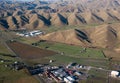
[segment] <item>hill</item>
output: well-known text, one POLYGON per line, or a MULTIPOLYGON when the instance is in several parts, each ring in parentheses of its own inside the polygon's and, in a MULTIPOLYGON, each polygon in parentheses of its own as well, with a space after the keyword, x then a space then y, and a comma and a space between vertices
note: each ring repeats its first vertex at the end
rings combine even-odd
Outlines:
POLYGON ((76 25, 91 24, 98 23, 96 24, 103 23, 116 22, 120 22, 120 4, 120 0, 58 0, 51 2, 53 1, 43 1, 37 2, 37 3, 33 1, 25 2, 16 1, 15 3, 5 0, 7 1, 1 1, 0 6, 0 26, 7 29, 17 29, 19 28, 38 29, 51 26, 57 26, 76 25))
POLYGON ((57 42, 70 44, 75 45, 85 46, 92 47, 97 47, 108 48, 112 48, 116 47, 117 44, 120 43, 119 41, 120 37, 119 32, 120 34, 120 31, 118 27, 119 26, 115 27, 108 25, 104 25, 106 24, 102 25, 101 25, 94 28, 80 29, 82 30, 76 29, 66 30, 62 31, 58 31, 51 33, 49 33, 43 36, 40 36, 40 39, 51 41, 53 41, 57 42))

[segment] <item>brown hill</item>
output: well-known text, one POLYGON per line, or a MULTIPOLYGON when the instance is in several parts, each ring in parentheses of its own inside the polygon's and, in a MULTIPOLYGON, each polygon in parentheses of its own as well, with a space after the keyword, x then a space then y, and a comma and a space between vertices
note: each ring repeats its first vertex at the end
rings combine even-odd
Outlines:
POLYGON ((53 25, 57 26, 70 25, 74 25, 89 24, 93 24, 98 23, 96 24, 107 22, 113 22, 111 21, 119 22, 120 20, 120 15, 118 11, 110 10, 112 11, 106 11, 108 12, 101 10, 100 11, 96 11, 92 12, 88 11, 81 13, 44 13, 36 14, 38 13, 30 14, 19 15, 13 16, 9 16, 3 19, 1 19, 1 23, 5 28, 14 29, 24 27, 30 28, 32 29, 37 28, 41 28, 53 25), (6 25, 7 23, 7 27, 6 25))
POLYGON ((43 36, 40 36, 41 39, 45 40, 58 42, 70 44, 85 46, 99 47, 106 48, 111 48, 115 47, 115 45, 120 41, 118 41, 120 37, 118 37, 118 36, 120 32, 119 33, 116 31, 116 27, 115 30, 113 27, 106 25, 101 25, 101 26, 93 28, 88 29, 76 30, 78 29, 72 30, 59 31, 47 34, 43 36))
POLYGON ((16 19, 16 24, 17 26, 22 28, 28 23, 25 19, 25 18, 28 19, 24 16, 17 16, 13 17, 16 19))
POLYGON ((4 25, 3 27, 0 23, 0 30, 5 30, 4 25))
POLYGON ((17 21, 14 17, 10 16, 7 18, 7 21, 9 28, 14 29, 16 29, 18 24, 17 25, 17 21))
POLYGON ((81 24, 81 20, 79 18, 75 13, 71 13, 68 17, 68 21, 69 25, 77 25, 81 24))
MULTIPOLYGON (((84 39, 84 35, 82 35, 83 32, 79 30, 68 30, 64 31, 60 31, 51 33, 44 36, 40 36, 41 39, 52 41, 64 43, 78 45, 84 45, 85 42, 83 42, 87 39, 84 39), (79 33, 79 31, 80 31, 80 32, 79 33), (80 36, 81 36, 81 37, 80 38, 80 36)), ((86 35, 85 37, 87 37, 86 35)))
POLYGON ((32 28, 36 28, 43 27, 44 26, 44 22, 41 20, 39 18, 37 14, 33 14, 30 19, 29 22, 30 22, 29 27, 32 28))
POLYGON ((116 22, 120 22, 120 0, 56 0, 54 1, 49 3, 47 2, 42 2, 39 4, 32 2, 28 2, 24 3, 20 2, 17 2, 13 4, 11 2, 9 3, 5 1, 1 1, 0 6, 0 25, 4 27, 5 28, 11 29, 24 28, 30 28, 30 29, 47 27, 53 25, 57 26, 72 25, 91 24, 93 24, 98 23, 96 24, 103 23, 116 22))
POLYGON ((90 37, 92 44, 92 45, 96 47, 97 45, 97 47, 101 47, 105 48, 108 47, 106 48, 114 46, 117 42, 117 35, 116 30, 115 30, 111 27, 107 25, 103 25, 98 27, 97 27, 93 29, 92 30, 92 34, 91 32, 90 37))
POLYGON ((51 24, 54 25, 59 25, 59 26, 63 25, 67 25, 67 19, 59 13, 54 13, 56 14, 51 14, 51 24))
POLYGON ((24 14, 23 13, 23 12, 19 10, 15 10, 17 11, 14 11, 13 16, 16 16, 24 14))

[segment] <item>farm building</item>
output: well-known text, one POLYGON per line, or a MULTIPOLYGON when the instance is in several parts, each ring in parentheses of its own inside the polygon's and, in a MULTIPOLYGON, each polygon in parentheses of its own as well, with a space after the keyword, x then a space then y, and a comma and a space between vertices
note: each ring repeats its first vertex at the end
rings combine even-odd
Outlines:
POLYGON ((120 77, 120 72, 118 71, 111 71, 111 76, 114 77, 120 77))
POLYGON ((16 61, 12 64, 11 64, 7 66, 14 70, 20 70, 26 67, 26 65, 25 64, 21 62, 16 61))
POLYGON ((35 31, 21 33, 16 33, 16 35, 24 37, 32 37, 40 35, 44 34, 43 33, 43 32, 39 30, 33 30, 35 31))
POLYGON ((38 74, 43 73, 44 70, 39 67, 27 67, 28 70, 31 75, 35 75, 38 74))
POLYGON ((64 81, 67 83, 74 83, 74 79, 69 76, 68 77, 64 77, 64 81))

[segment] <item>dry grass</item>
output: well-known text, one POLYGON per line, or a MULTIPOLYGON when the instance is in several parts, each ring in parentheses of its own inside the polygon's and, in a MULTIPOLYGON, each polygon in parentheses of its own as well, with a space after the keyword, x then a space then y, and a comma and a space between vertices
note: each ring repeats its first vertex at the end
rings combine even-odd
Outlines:
POLYGON ((76 45, 87 46, 92 47, 90 46, 96 47, 109 48, 113 48, 119 41, 118 42, 119 38, 119 34, 118 33, 120 32, 118 28, 118 25, 117 27, 113 27, 112 25, 112 27, 106 24, 104 24, 96 27, 83 29, 77 30, 77 33, 75 29, 66 30, 62 31, 58 31, 46 34, 47 35, 40 36, 40 39, 51 41, 53 41, 63 43, 71 44, 76 45), (90 42, 87 41, 89 40, 90 42), (116 31, 117 29, 117 33, 116 31))

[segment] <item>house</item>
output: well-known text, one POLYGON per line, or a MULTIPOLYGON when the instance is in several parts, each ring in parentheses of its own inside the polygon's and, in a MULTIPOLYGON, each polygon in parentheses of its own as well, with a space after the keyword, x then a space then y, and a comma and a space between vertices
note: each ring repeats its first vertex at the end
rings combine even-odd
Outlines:
POLYGON ((84 73, 80 72, 77 72, 76 70, 75 75, 80 76, 84 73))
POLYGON ((76 81, 75 80, 73 77, 69 76, 68 75, 67 79, 72 82, 76 81))
POLYGON ((112 76, 110 77, 120 77, 120 72, 118 71, 111 71, 110 75, 112 76))

